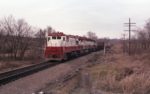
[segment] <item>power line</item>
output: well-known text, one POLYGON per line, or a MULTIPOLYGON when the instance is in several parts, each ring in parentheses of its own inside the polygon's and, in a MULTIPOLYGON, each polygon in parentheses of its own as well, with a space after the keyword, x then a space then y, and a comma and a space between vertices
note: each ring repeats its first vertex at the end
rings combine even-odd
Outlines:
POLYGON ((133 31, 132 28, 133 25, 134 27, 136 23, 132 23, 130 18, 129 17, 129 22, 128 23, 124 23, 126 26, 127 24, 128 30, 124 30, 124 31, 128 31, 129 33, 129 45, 128 50, 129 56, 131 53, 131 31, 133 31))

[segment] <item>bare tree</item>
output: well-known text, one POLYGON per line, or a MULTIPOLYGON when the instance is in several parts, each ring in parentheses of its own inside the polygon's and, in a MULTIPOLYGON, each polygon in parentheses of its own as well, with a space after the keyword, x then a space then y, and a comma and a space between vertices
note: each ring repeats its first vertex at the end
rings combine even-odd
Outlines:
POLYGON ((150 18, 146 23, 145 27, 144 27, 148 35, 149 42, 150 40, 150 18))
POLYGON ((4 33, 2 28, 1 27, 1 23, 0 26, 0 59, 2 57, 3 51, 4 38, 2 37, 4 37, 4 33))
POLYGON ((4 43, 2 47, 3 52, 8 53, 5 55, 11 56, 9 57, 13 57, 13 48, 15 48, 13 44, 12 44, 14 40, 14 37, 13 37, 15 29, 14 27, 14 23, 15 21, 13 17, 11 16, 7 18, 4 18, 1 22, 1 31, 2 29, 5 34, 3 37, 3 43, 4 43))
POLYGON ((46 36, 45 38, 46 30, 44 30, 40 29, 35 35, 36 36, 35 40, 36 40, 34 43, 34 51, 37 55, 34 57, 42 58, 44 54, 44 50, 46 42, 46 36))
POLYGON ((87 33, 87 37, 88 37, 92 39, 97 40, 98 38, 96 34, 96 33, 90 31, 88 32, 87 33))
POLYGON ((31 32, 32 34, 31 26, 29 26, 23 19, 19 19, 21 20, 18 20, 16 26, 15 25, 16 29, 16 32, 15 37, 16 35, 16 40, 18 43, 19 44, 15 46, 18 46, 19 49, 16 49, 19 51, 17 52, 19 56, 19 59, 22 59, 24 57, 25 53, 29 48, 30 44, 31 46, 31 40, 30 42, 31 38, 31 32))
POLYGON ((42 30, 44 33, 45 31, 45 35, 46 33, 49 34, 53 32, 57 32, 50 26, 46 26, 48 27, 42 30))
POLYGON ((35 34, 36 38, 38 38, 38 40, 40 44, 39 46, 43 45, 45 41, 44 42, 45 36, 46 31, 45 31, 41 29, 35 34))
POLYGON ((26 51, 27 51, 28 47, 29 47, 31 31, 32 31, 30 26, 22 19, 17 20, 15 19, 11 16, 10 16, 6 18, 5 17, 2 21, 1 19, 1 30, 3 30, 4 34, 3 39, 4 43, 2 49, 3 47, 3 52, 4 50, 5 54, 9 55, 7 56, 10 57, 14 59, 20 58, 18 59, 23 59, 24 56, 26 51))

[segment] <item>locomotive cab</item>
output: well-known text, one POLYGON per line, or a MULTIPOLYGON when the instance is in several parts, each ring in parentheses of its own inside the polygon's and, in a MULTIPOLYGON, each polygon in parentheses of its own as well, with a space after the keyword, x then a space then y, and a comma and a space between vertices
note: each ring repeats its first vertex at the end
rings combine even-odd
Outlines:
POLYGON ((47 46, 55 47, 59 47, 63 46, 64 42, 66 37, 64 36, 48 36, 47 41, 47 46))
POLYGON ((63 47, 65 47, 65 43, 66 37, 63 33, 51 33, 53 34, 49 34, 47 37, 47 43, 45 53, 45 57, 51 60, 51 59, 56 60, 61 60, 65 57, 62 55, 64 55, 63 51, 63 47))

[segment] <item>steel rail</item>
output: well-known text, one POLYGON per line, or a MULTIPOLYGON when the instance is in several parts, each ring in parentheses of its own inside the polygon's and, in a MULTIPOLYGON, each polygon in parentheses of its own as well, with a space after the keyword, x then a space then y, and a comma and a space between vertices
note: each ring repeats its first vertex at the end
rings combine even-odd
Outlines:
POLYGON ((30 75, 34 73, 42 70, 56 65, 60 63, 56 62, 50 62, 46 61, 38 64, 36 64, 29 66, 21 68, 20 68, 13 70, 2 73, 0 73, 0 86, 8 83, 12 81, 16 80, 25 76, 30 75))

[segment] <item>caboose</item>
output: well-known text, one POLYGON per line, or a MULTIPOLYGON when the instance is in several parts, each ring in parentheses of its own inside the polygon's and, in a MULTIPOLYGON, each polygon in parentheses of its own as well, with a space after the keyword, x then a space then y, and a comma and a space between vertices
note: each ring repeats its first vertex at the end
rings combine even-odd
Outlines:
POLYGON ((69 58, 82 55, 83 54, 93 51, 95 51, 97 47, 97 45, 96 41, 93 40, 85 37, 76 36, 72 35, 67 35, 61 32, 56 32, 48 34, 46 39, 47 39, 45 51, 45 57, 50 60, 59 60, 59 61, 63 60, 67 60, 69 58))

